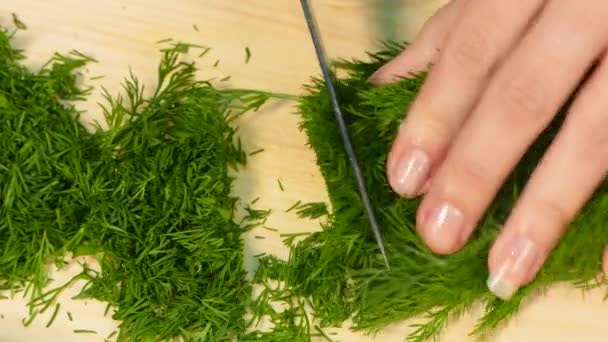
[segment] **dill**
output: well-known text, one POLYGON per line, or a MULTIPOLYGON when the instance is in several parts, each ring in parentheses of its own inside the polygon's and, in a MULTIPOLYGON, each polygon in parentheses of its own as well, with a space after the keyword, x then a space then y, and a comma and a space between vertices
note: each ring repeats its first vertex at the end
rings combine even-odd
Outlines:
POLYGON ((172 38, 166 38, 164 39, 159 40, 155 43, 158 44, 162 44, 170 42, 174 41, 173 40, 172 38))
MULTIPOLYGON (((392 323, 422 316, 426 319, 407 337, 407 341, 422 341, 439 336, 445 327, 449 317, 463 313, 480 301, 487 307, 473 332, 478 336, 491 331, 516 313, 523 298, 555 282, 569 282, 584 289, 604 283, 596 278, 600 269, 603 249, 608 241, 605 224, 608 219, 608 182, 604 182, 574 221, 567 233, 533 282, 524 288, 509 302, 500 301, 487 290, 487 252, 501 224, 506 218, 524 184, 558 129, 567 107, 537 140, 505 183, 487 212, 471 240, 462 251, 450 256, 437 256, 423 244, 415 230, 415 214, 419 201, 400 198, 391 191, 385 176, 386 157, 403 117, 424 81, 425 73, 411 76, 391 85, 375 88, 366 81, 374 71, 401 51, 405 44, 389 43, 380 51, 369 54, 369 61, 341 60, 333 64, 346 75, 336 80, 336 88, 355 148, 367 180, 374 206, 376 209, 393 269, 386 271, 365 215, 365 210, 357 194, 357 186, 351 171, 323 80, 317 77, 306 86, 307 92, 298 102, 302 128, 317 156, 317 162, 326 183, 331 203, 330 220, 322 225, 322 230, 295 243, 294 236, 289 235, 284 242, 291 248, 290 258, 284 261, 268 256, 259 259, 258 281, 274 280, 285 283, 285 288, 303 298, 310 298, 315 317, 322 326, 338 326, 351 317, 354 330, 374 332, 392 323)), ((287 211, 300 207, 299 202, 287 211)))
POLYGON ((260 153, 264 152, 265 150, 264 148, 260 148, 260 149, 255 150, 249 153, 251 154, 248 155, 253 156, 260 153))
POLYGON ((51 326, 55 319, 58 313, 60 308, 60 304, 58 302, 55 307, 54 311, 49 321, 46 326, 46 328, 49 328, 51 326))
POLYGON ((198 58, 201 58, 205 56, 211 49, 208 47, 201 50, 203 51, 198 55, 198 58))
POLYGON ((199 29, 197 25, 195 24, 193 24, 193 27, 194 31, 199 32, 199 29))
POLYGON ((67 312, 67 316, 70 322, 74 321, 73 320, 73 317, 71 313, 69 312, 67 312))
POLYGON ((115 330, 111 332, 106 338, 108 340, 115 336, 118 332, 115 330))
POLYGON ((328 209, 326 203, 322 202, 313 202, 311 203, 300 204, 294 208, 297 214, 301 218, 310 218, 315 219, 329 214, 328 209))
POLYGON ((12 16, 13 22, 16 28, 20 30, 27 30, 27 26, 24 22, 19 19, 16 13, 12 13, 12 16))
POLYGON ((290 212, 300 206, 302 202, 300 201, 302 200, 299 200, 296 202, 290 207, 286 210, 286 212, 290 212))
POLYGON ((219 59, 215 61, 213 65, 213 67, 217 67, 219 65, 220 61, 219 59))
POLYGON ((255 239, 261 239, 262 240, 266 238, 262 236, 261 236, 254 236, 255 239))
POLYGON ((99 76, 90 77, 90 80, 97 80, 105 78, 105 75, 97 75, 99 76))
POLYGON ((73 330, 73 333, 82 334, 98 334, 98 332, 93 330, 81 329, 80 329, 73 330))
POLYGON ((282 191, 286 190, 285 189, 281 180, 279 179, 277 179, 277 183, 279 187, 280 190, 282 191))
MULTIPOLYGON (((218 90, 208 82, 196 81, 196 64, 182 61, 179 56, 198 46, 178 42, 161 50, 156 86, 149 97, 144 97, 143 86, 134 74, 128 75, 123 84, 124 95, 112 96, 107 90, 101 108, 109 127, 88 132, 78 121, 78 112, 71 103, 86 98, 90 89, 77 86, 76 71, 94 60, 74 51, 67 55, 57 54, 36 74, 19 64, 24 55, 10 45, 12 35, 2 28, 0 32, 0 139, 0 281, 5 289, 24 292, 30 299, 29 317, 21 322, 26 326, 55 303, 60 293, 77 279, 84 279, 88 283, 75 298, 99 300, 115 307, 112 318, 120 322, 119 340, 163 340, 194 335, 204 330, 209 340, 228 340, 245 334, 246 322, 244 318, 252 289, 243 266, 242 227, 232 220, 237 198, 230 195, 232 180, 228 170, 244 165, 246 158, 230 120, 233 114, 257 109, 275 95, 267 92, 218 90), (48 283, 47 262, 64 265, 63 256, 70 251, 74 255, 96 255, 103 272, 94 272, 83 265, 83 272, 64 284, 50 290, 43 290, 48 283)), ((248 222, 265 219, 271 211, 252 211, 248 222)), ((74 330, 78 333, 95 333, 89 330, 74 330)))
POLYGON ((251 58, 251 52, 249 47, 246 47, 245 50, 245 63, 249 63, 249 62, 251 58))
POLYGON ((278 229, 272 228, 267 226, 263 226, 263 228, 269 231, 276 232, 278 232, 278 229))
POLYGON ((223 82, 230 80, 231 76, 226 76, 222 78, 221 77, 220 81, 223 82))
POLYGON ((259 201, 260 199, 260 197, 257 197, 249 203, 252 205, 253 205, 259 201))

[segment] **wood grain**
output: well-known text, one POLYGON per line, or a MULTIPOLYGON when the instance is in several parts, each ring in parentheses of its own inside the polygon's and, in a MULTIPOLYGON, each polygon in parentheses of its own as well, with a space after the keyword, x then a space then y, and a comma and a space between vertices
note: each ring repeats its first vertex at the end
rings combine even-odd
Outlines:
MULTIPOLYGON (((86 82, 117 92, 121 81, 131 68, 144 84, 153 85, 158 58, 156 41, 169 37, 212 47, 212 51, 201 63, 201 78, 232 76, 226 86, 247 87, 297 94, 310 77, 318 74, 318 65, 296 0, 257 0, 243 1, 209 0, 116 0, 94 1, 70 0, 0 0, 0 24, 10 25, 10 13, 16 12, 28 26, 28 30, 20 34, 16 43, 27 51, 29 67, 37 68, 56 51, 64 52, 75 49, 99 59, 99 63, 89 66, 88 76, 106 75, 103 79, 86 82), (253 52, 250 62, 245 65, 245 46, 253 52), (221 60, 217 68, 212 67, 217 58, 221 60)), ((245 203, 260 196, 257 206, 274 210, 268 225, 285 232, 318 230, 318 223, 299 220, 283 211, 297 201, 318 201, 327 199, 325 186, 316 166, 313 152, 307 147, 305 137, 297 128, 298 119, 291 103, 276 102, 259 112, 245 116, 238 124, 247 149, 265 148, 265 152, 252 158, 247 169, 238 176, 234 191, 245 203), (280 178, 286 191, 281 191, 277 183, 280 178)), ((333 57, 364 57, 364 51, 373 48, 378 40, 390 35, 411 39, 425 20, 443 0, 412 0, 392 1, 320 0, 313 2, 329 55, 333 57), (381 12, 380 2, 399 5, 399 12, 381 12), (393 20, 398 25, 389 32, 377 20, 393 20)), ((544 296, 531 299, 516 318, 488 341, 534 341, 542 339, 554 341, 607 341, 608 336, 603 322, 608 318, 608 305, 602 304, 602 292, 587 293, 584 298, 579 291, 566 286, 554 288, 544 296)), ((3 301, 0 307, 0 341, 100 341, 116 327, 117 323, 102 315, 106 306, 102 303, 69 300, 70 295, 77 293, 75 289, 63 296, 61 311, 53 326, 44 328, 51 313, 39 317, 29 328, 23 328, 21 321, 25 314, 24 301, 19 298, 3 301), (74 334, 73 329, 94 329, 99 335, 74 334), (68 320, 66 311, 72 312, 74 322, 68 320)), ((286 256, 287 252, 277 234, 262 229, 246 236, 247 268, 255 269, 255 260, 250 256, 263 252, 286 256), (264 235, 266 240, 254 239, 252 235, 264 235)), ((344 329, 336 329, 340 341, 402 341, 409 329, 406 322, 390 328, 373 338, 344 329)), ((480 313, 478 308, 452 324, 443 336, 444 341, 465 341, 480 313)), ((83 107, 88 121, 100 118, 97 103, 102 100, 98 90, 83 107)), ((78 270, 74 266, 55 274, 58 283, 78 270)))

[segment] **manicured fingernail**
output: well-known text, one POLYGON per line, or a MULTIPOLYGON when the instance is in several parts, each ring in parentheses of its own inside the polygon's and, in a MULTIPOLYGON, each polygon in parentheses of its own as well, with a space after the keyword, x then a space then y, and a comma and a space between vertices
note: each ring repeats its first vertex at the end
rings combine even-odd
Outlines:
POLYGON ((397 162, 395 176, 396 177, 394 185, 396 192, 405 197, 413 197, 417 195, 425 182, 429 171, 429 158, 425 152, 416 149, 412 151, 401 160, 397 162))
POLYGON ((461 244, 462 240, 464 224, 464 217, 461 211, 448 203, 444 203, 433 210, 423 224, 424 235, 425 239, 432 249, 440 253, 452 253, 461 244))
POLYGON ((490 275, 487 281, 487 285, 490 291, 503 300, 509 300, 527 280, 532 269, 538 264, 540 256, 538 248, 534 242, 526 238, 520 236, 515 238, 503 247, 504 254, 499 257, 503 258, 499 262, 499 266, 494 270, 490 270, 490 275))

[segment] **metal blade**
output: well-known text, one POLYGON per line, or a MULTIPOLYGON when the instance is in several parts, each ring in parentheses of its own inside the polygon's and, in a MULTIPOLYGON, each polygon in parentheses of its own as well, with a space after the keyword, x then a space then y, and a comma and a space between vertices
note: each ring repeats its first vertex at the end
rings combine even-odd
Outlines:
POLYGON ((385 249, 376 216, 371 203, 362 173, 353 148, 343 116, 339 106, 336 92, 332 82, 330 70, 323 51, 320 39, 312 13, 307 0, 301 0, 302 7, 315 49, 323 75, 331 100, 332 105, 340 130, 348 157, 350 161, 367 214, 374 234, 385 263, 386 267, 390 269, 385 249))

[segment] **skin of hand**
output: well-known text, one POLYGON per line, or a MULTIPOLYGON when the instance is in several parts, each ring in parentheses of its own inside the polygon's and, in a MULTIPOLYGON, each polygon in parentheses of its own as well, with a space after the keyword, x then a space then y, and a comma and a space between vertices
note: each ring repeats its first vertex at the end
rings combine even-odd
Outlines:
MULTIPOLYGON (((417 230, 423 240, 436 254, 448 255, 461 249, 506 178, 536 138, 551 121, 579 84, 583 83, 561 129, 532 175, 490 250, 488 287, 497 297, 507 300, 520 288, 532 280, 561 238, 570 222, 606 176, 608 164, 608 59, 606 52, 608 41, 608 0, 569 1, 559 0, 452 0, 431 17, 408 48, 377 71, 370 79, 371 84, 380 85, 390 83, 431 66, 426 81, 401 125, 387 161, 387 176, 394 191, 407 198, 424 196, 417 212, 417 230)), ((608 258, 605 251, 603 267, 606 271, 608 258)))

